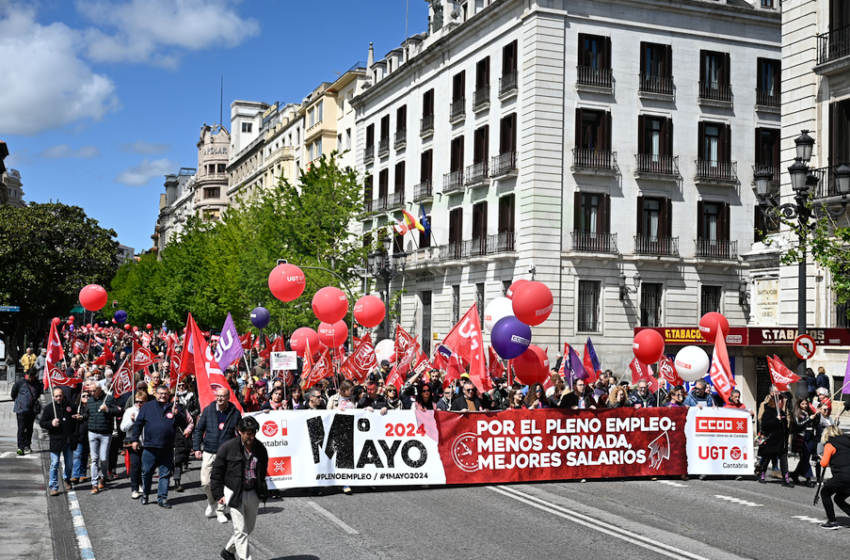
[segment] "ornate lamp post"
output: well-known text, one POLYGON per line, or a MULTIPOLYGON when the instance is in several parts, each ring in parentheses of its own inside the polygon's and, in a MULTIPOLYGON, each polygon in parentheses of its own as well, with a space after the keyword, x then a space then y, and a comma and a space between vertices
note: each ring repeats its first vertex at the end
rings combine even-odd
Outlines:
POLYGON ((396 277, 404 273, 407 253, 403 251, 394 253, 391 253, 393 246, 392 238, 388 235, 381 240, 382 247, 368 255, 369 272, 373 277, 383 279, 385 287, 385 303, 386 313, 384 327, 384 333, 385 339, 389 339, 390 311, 389 307, 390 299, 391 281, 396 277))

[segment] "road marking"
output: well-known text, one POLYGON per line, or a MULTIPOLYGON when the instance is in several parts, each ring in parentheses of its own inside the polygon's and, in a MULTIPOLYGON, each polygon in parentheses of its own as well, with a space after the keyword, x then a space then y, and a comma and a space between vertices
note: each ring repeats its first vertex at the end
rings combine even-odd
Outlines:
POLYGON ((87 531, 81 510, 74 490, 73 489, 66 492, 68 499, 70 511, 80 553, 83 560, 95 560, 95 556, 87 531))
POLYGON ((715 495, 715 498, 750 507, 762 507, 762 505, 737 498, 728 496, 719 495, 715 495))
POLYGON ((706 558, 668 545, 618 527, 615 531, 603 527, 604 522, 566 508, 545 501, 530 495, 505 486, 494 487, 489 485, 487 488, 536 508, 540 509, 589 528, 671 558, 687 558, 693 560, 707 560, 706 558))
POLYGON ((686 488, 689 487, 685 484, 682 484, 674 481, 664 480, 659 480, 658 482, 662 484, 663 484, 676 487, 686 488))
POLYGON ((307 503, 315 509, 324 516, 326 517, 343 529, 346 533, 355 535, 359 533, 351 527, 335 516, 331 513, 314 502, 308 501, 307 503))
POLYGON ((813 518, 806 516, 794 516, 791 518, 814 523, 822 524, 826 522, 825 520, 813 518))
MULTIPOLYGON (((9 457, 10 456, 16 456, 18 452, 14 451, 9 451, 0 453, 0 459, 9 457)), ((33 454, 27 454, 20 457, 26 459, 38 459, 40 456, 33 454)))

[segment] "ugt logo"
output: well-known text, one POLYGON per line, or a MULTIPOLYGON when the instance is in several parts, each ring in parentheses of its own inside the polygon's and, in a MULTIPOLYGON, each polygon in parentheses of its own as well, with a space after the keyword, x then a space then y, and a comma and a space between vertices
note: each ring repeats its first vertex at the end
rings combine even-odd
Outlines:
POLYGON ((472 323, 469 317, 465 317, 458 330, 459 334, 464 338, 470 339, 471 348, 474 352, 479 346, 477 338, 479 332, 472 323))

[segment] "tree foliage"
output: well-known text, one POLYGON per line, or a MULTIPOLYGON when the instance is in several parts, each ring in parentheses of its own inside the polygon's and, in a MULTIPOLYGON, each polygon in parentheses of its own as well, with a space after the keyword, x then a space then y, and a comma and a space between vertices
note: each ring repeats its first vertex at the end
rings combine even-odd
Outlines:
POLYGON ((330 269, 343 278, 347 286, 354 286, 357 280, 355 268, 362 266, 367 249, 363 247, 362 238, 351 231, 351 223, 362 210, 361 187, 354 172, 339 169, 335 153, 315 160, 296 186, 283 179, 274 187, 260 190, 249 198, 239 200, 224 213, 220 222, 189 221, 182 234, 168 243, 159 261, 153 254, 121 268, 112 284, 111 295, 128 314, 131 324, 167 322, 170 328, 182 328, 190 311, 199 324, 216 329, 222 325, 229 311, 241 332, 250 328, 250 311, 261 304, 273 315, 269 328, 272 332, 289 333, 301 326, 318 326, 311 308, 312 295, 322 287, 341 284, 332 274, 307 268, 311 266, 330 269), (280 258, 303 267, 308 282, 304 294, 294 302, 283 303, 273 297, 268 287, 268 277, 280 258))

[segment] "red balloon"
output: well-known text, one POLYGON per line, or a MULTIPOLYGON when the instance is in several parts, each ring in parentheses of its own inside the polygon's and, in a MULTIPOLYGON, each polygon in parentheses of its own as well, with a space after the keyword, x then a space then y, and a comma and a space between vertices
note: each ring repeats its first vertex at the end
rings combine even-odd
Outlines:
POLYGON ((61 321, 58 317, 56 317, 52 319, 52 324, 54 325, 58 325, 61 321))
POLYGON ((127 324, 125 324, 124 327, 125 330, 129 330, 131 329, 131 325, 127 324))
POLYGON ((89 311, 98 311, 104 307, 107 302, 108 296, 107 291, 101 286, 95 284, 91 284, 84 287, 80 292, 79 299, 82 306, 89 311))
POLYGON ((289 340, 291 349, 297 353, 297 356, 303 358, 308 341, 313 356, 317 352, 320 344, 318 334, 312 328, 306 327, 302 327, 293 332, 289 340))
POLYGON ((708 312, 700 319, 699 326, 699 330, 703 338, 710 343, 714 343, 717 335, 718 329, 723 333, 724 339, 729 333, 730 328, 728 320, 721 314, 717 312, 708 312))
POLYGON ((92 324, 90 323, 89 322, 86 326, 86 328, 92 328, 92 324))
POLYGON ((138 332, 139 328, 138 326, 134 326, 132 327, 134 332, 138 332))
POLYGON ((385 316, 385 309, 384 302, 377 296, 368 295, 362 297, 355 303, 354 310, 354 316, 356 321, 361 325, 367 328, 372 328, 378 326, 383 320, 385 316))
POLYGON ((344 292, 340 289, 332 286, 328 286, 317 291, 312 300, 312 308, 314 313, 319 320, 325 323, 334 324, 343 319, 348 311, 348 299, 344 292))
POLYGON ((146 326, 146 329, 150 330, 151 328, 152 330, 152 326, 149 322, 146 326))
POLYGON ((117 322, 113 317, 112 322, 114 324, 118 323, 117 322))
POLYGON ((275 267, 270 274, 268 281, 269 287, 273 295, 278 299, 285 302, 290 302, 301 296, 304 291, 306 284, 306 279, 302 270, 297 266, 290 264, 282 264, 275 267))
POLYGON ((509 287, 505 294, 508 299, 513 299, 513 296, 521 286, 529 282, 528 280, 521 279, 512 283, 509 287))
POLYGON ((319 341, 326 346, 330 348, 337 348, 341 346, 345 343, 348 336, 348 328, 344 321, 340 320, 332 325, 324 322, 319 325, 318 332, 319 341))
POLYGON ((533 281, 528 281, 523 284, 513 293, 512 302, 512 308, 515 316, 523 323, 530 326, 535 326, 541 324, 548 318, 552 311, 553 307, 553 297, 549 288, 544 283, 533 281))
POLYGON ((525 352, 513 360, 517 379, 522 385, 532 385, 536 383, 543 383, 551 374, 549 370, 549 362, 546 353, 539 347, 535 345, 529 345, 525 352))
POLYGON ((641 330, 634 338, 633 343, 633 351, 636 358, 643 364, 652 364, 657 362, 663 355, 665 346, 664 339, 661 334, 656 331, 649 329, 641 330))
POLYGON ((74 323, 75 319, 75 317, 73 316, 69 316, 68 321, 68 323, 74 323))

